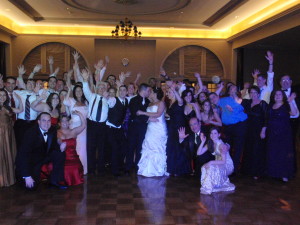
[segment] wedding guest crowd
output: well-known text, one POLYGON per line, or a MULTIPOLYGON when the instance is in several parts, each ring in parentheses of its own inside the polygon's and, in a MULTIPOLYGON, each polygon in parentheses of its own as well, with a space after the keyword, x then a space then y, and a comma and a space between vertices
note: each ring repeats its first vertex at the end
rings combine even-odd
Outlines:
POLYGON ((201 193, 206 194, 221 191, 232 191, 236 187, 229 181, 229 176, 245 174, 257 179, 267 176, 280 179, 285 182, 294 177, 296 170, 296 142, 299 112, 299 99, 293 91, 291 76, 283 75, 280 81, 281 89, 274 90, 273 53, 268 51, 265 57, 269 65, 266 76, 256 69, 252 72, 253 84, 245 83, 241 92, 235 83, 221 81, 216 83, 216 91, 210 92, 204 84, 199 73, 195 73, 196 82, 193 86, 189 80, 175 81, 169 78, 165 71, 161 68, 160 79, 151 77, 147 83, 138 84, 142 73, 138 73, 133 83, 126 83, 126 78, 132 76, 130 72, 121 72, 119 76, 109 74, 104 82, 105 71, 109 65, 109 57, 97 62, 94 73, 86 69, 80 70, 78 62, 80 55, 75 51, 73 69, 64 73, 63 79, 57 79, 59 68, 54 69, 53 57, 48 58, 50 74, 47 80, 47 87, 33 77, 41 70, 41 65, 36 65, 25 83, 24 78, 26 71, 22 64, 18 69, 18 77, 0 78, 0 104, 0 155, 1 167, 0 186, 11 186, 17 181, 29 189, 34 189, 46 178, 53 187, 64 189, 68 186, 84 183, 83 176, 104 176, 107 172, 117 177, 134 173, 144 176, 194 176, 201 180, 201 193))

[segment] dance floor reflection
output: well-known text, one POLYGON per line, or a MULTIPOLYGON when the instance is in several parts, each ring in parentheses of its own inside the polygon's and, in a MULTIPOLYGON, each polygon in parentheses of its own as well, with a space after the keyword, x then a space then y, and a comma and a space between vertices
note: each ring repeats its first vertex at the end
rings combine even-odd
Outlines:
POLYGON ((246 177, 239 177, 231 180, 237 187, 235 192, 229 193, 215 193, 211 195, 200 195, 200 181, 194 177, 162 177, 148 178, 134 175, 117 178, 108 175, 103 177, 90 176, 85 178, 85 184, 71 187, 66 191, 49 188, 46 184, 42 184, 36 192, 28 192, 16 186, 0 189, 0 224, 60 224, 120 224, 124 225, 135 224, 218 224, 254 224, 258 225, 281 224, 299 224, 300 218, 299 210, 300 206, 300 182, 297 178, 285 184, 273 179, 264 179, 256 181, 246 177))

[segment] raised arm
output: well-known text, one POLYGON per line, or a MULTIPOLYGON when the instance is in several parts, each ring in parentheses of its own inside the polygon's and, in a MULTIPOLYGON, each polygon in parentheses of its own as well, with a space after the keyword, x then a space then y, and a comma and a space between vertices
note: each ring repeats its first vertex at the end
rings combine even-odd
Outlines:
POLYGON ((35 74, 39 72, 41 70, 42 66, 41 64, 37 64, 34 68, 32 72, 30 74, 28 78, 29 79, 33 79, 35 74))
POLYGON ((81 125, 72 129, 71 132, 72 136, 75 137, 81 133, 86 127, 86 118, 84 118, 83 114, 80 112, 76 110, 73 112, 72 113, 79 116, 81 121, 81 125))
POLYGON ((30 107, 34 110, 38 112, 50 112, 50 108, 49 108, 48 104, 47 104, 43 102, 41 102, 47 98, 47 91, 45 90, 43 90, 42 94, 33 102, 31 103, 30 107))
POLYGON ((19 65, 18 68, 18 77, 17 79, 18 83, 18 87, 21 89, 26 89, 26 86, 24 81, 23 76, 26 72, 24 65, 19 65))
POLYGON ((177 91, 176 91, 174 86, 170 87, 170 88, 172 92, 173 92, 175 97, 177 101, 179 106, 182 106, 184 102, 183 101, 183 100, 177 91))
POLYGON ((207 145, 205 145, 206 140, 206 136, 202 133, 200 135, 201 143, 198 148, 197 153, 197 155, 201 155, 205 153, 208 149, 207 145))
POLYGON ((269 63, 269 66, 267 74, 268 74, 267 79, 267 85, 271 92, 273 89, 273 82, 274 78, 273 65, 274 60, 273 53, 271 51, 267 51, 267 55, 265 56, 269 63))
POLYGON ((50 74, 52 74, 54 72, 53 69, 54 60, 53 56, 49 56, 48 59, 49 66, 50 70, 50 74))
POLYGON ((224 82, 222 81, 218 86, 217 91, 216 89, 215 93, 220 96, 220 94, 224 87, 224 82))
POLYGON ((197 80, 199 87, 199 91, 198 89, 197 95, 202 92, 203 88, 203 83, 202 82, 200 73, 196 73, 198 72, 194 73, 194 75, 197 80))
POLYGON ((24 110, 23 106, 22 101, 19 95, 14 92, 13 95, 14 93, 14 97, 16 97, 18 99, 19 103, 20 103, 18 108, 12 108, 13 112, 16 113, 20 113, 24 111, 24 110))
POLYGON ((92 97, 93 93, 91 91, 88 83, 89 75, 88 71, 84 69, 83 68, 81 75, 83 79, 83 91, 85 96, 88 101, 90 101, 92 97))
POLYGON ((257 69, 254 69, 253 73, 252 71, 252 76, 254 80, 253 85, 256 85, 257 87, 257 77, 260 73, 261 72, 257 69))

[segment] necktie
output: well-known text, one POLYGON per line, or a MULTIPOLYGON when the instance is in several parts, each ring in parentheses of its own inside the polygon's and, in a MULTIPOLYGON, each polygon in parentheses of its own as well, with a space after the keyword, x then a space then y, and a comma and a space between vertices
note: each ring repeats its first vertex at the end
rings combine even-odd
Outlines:
MULTIPOLYGON (((10 93, 10 99, 11 107, 13 108, 17 107, 15 105, 15 101, 13 97, 13 95, 14 94, 10 93)), ((15 112, 12 116, 13 121, 16 121, 16 115, 15 112)))
POLYGON ((25 103, 25 120, 30 120, 30 104, 29 99, 31 95, 27 95, 27 97, 25 103))
POLYGON ((145 103, 145 98, 143 98, 142 105, 146 104, 145 103))
POLYGON ((46 136, 48 135, 48 132, 44 132, 43 135, 46 136))
POLYGON ((196 132, 195 137, 195 143, 197 146, 200 142, 200 138, 198 134, 196 132))
POLYGON ((96 121, 99 122, 101 118, 102 106, 102 98, 101 96, 98 104, 98 105, 96 117, 96 121))

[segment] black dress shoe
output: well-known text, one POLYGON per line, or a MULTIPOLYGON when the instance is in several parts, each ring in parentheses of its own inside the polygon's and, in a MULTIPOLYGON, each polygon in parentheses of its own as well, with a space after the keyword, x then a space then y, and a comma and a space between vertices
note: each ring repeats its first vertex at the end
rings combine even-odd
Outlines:
POLYGON ((59 183, 50 183, 50 186, 53 187, 63 190, 67 189, 68 187, 68 186, 57 184, 59 183))

